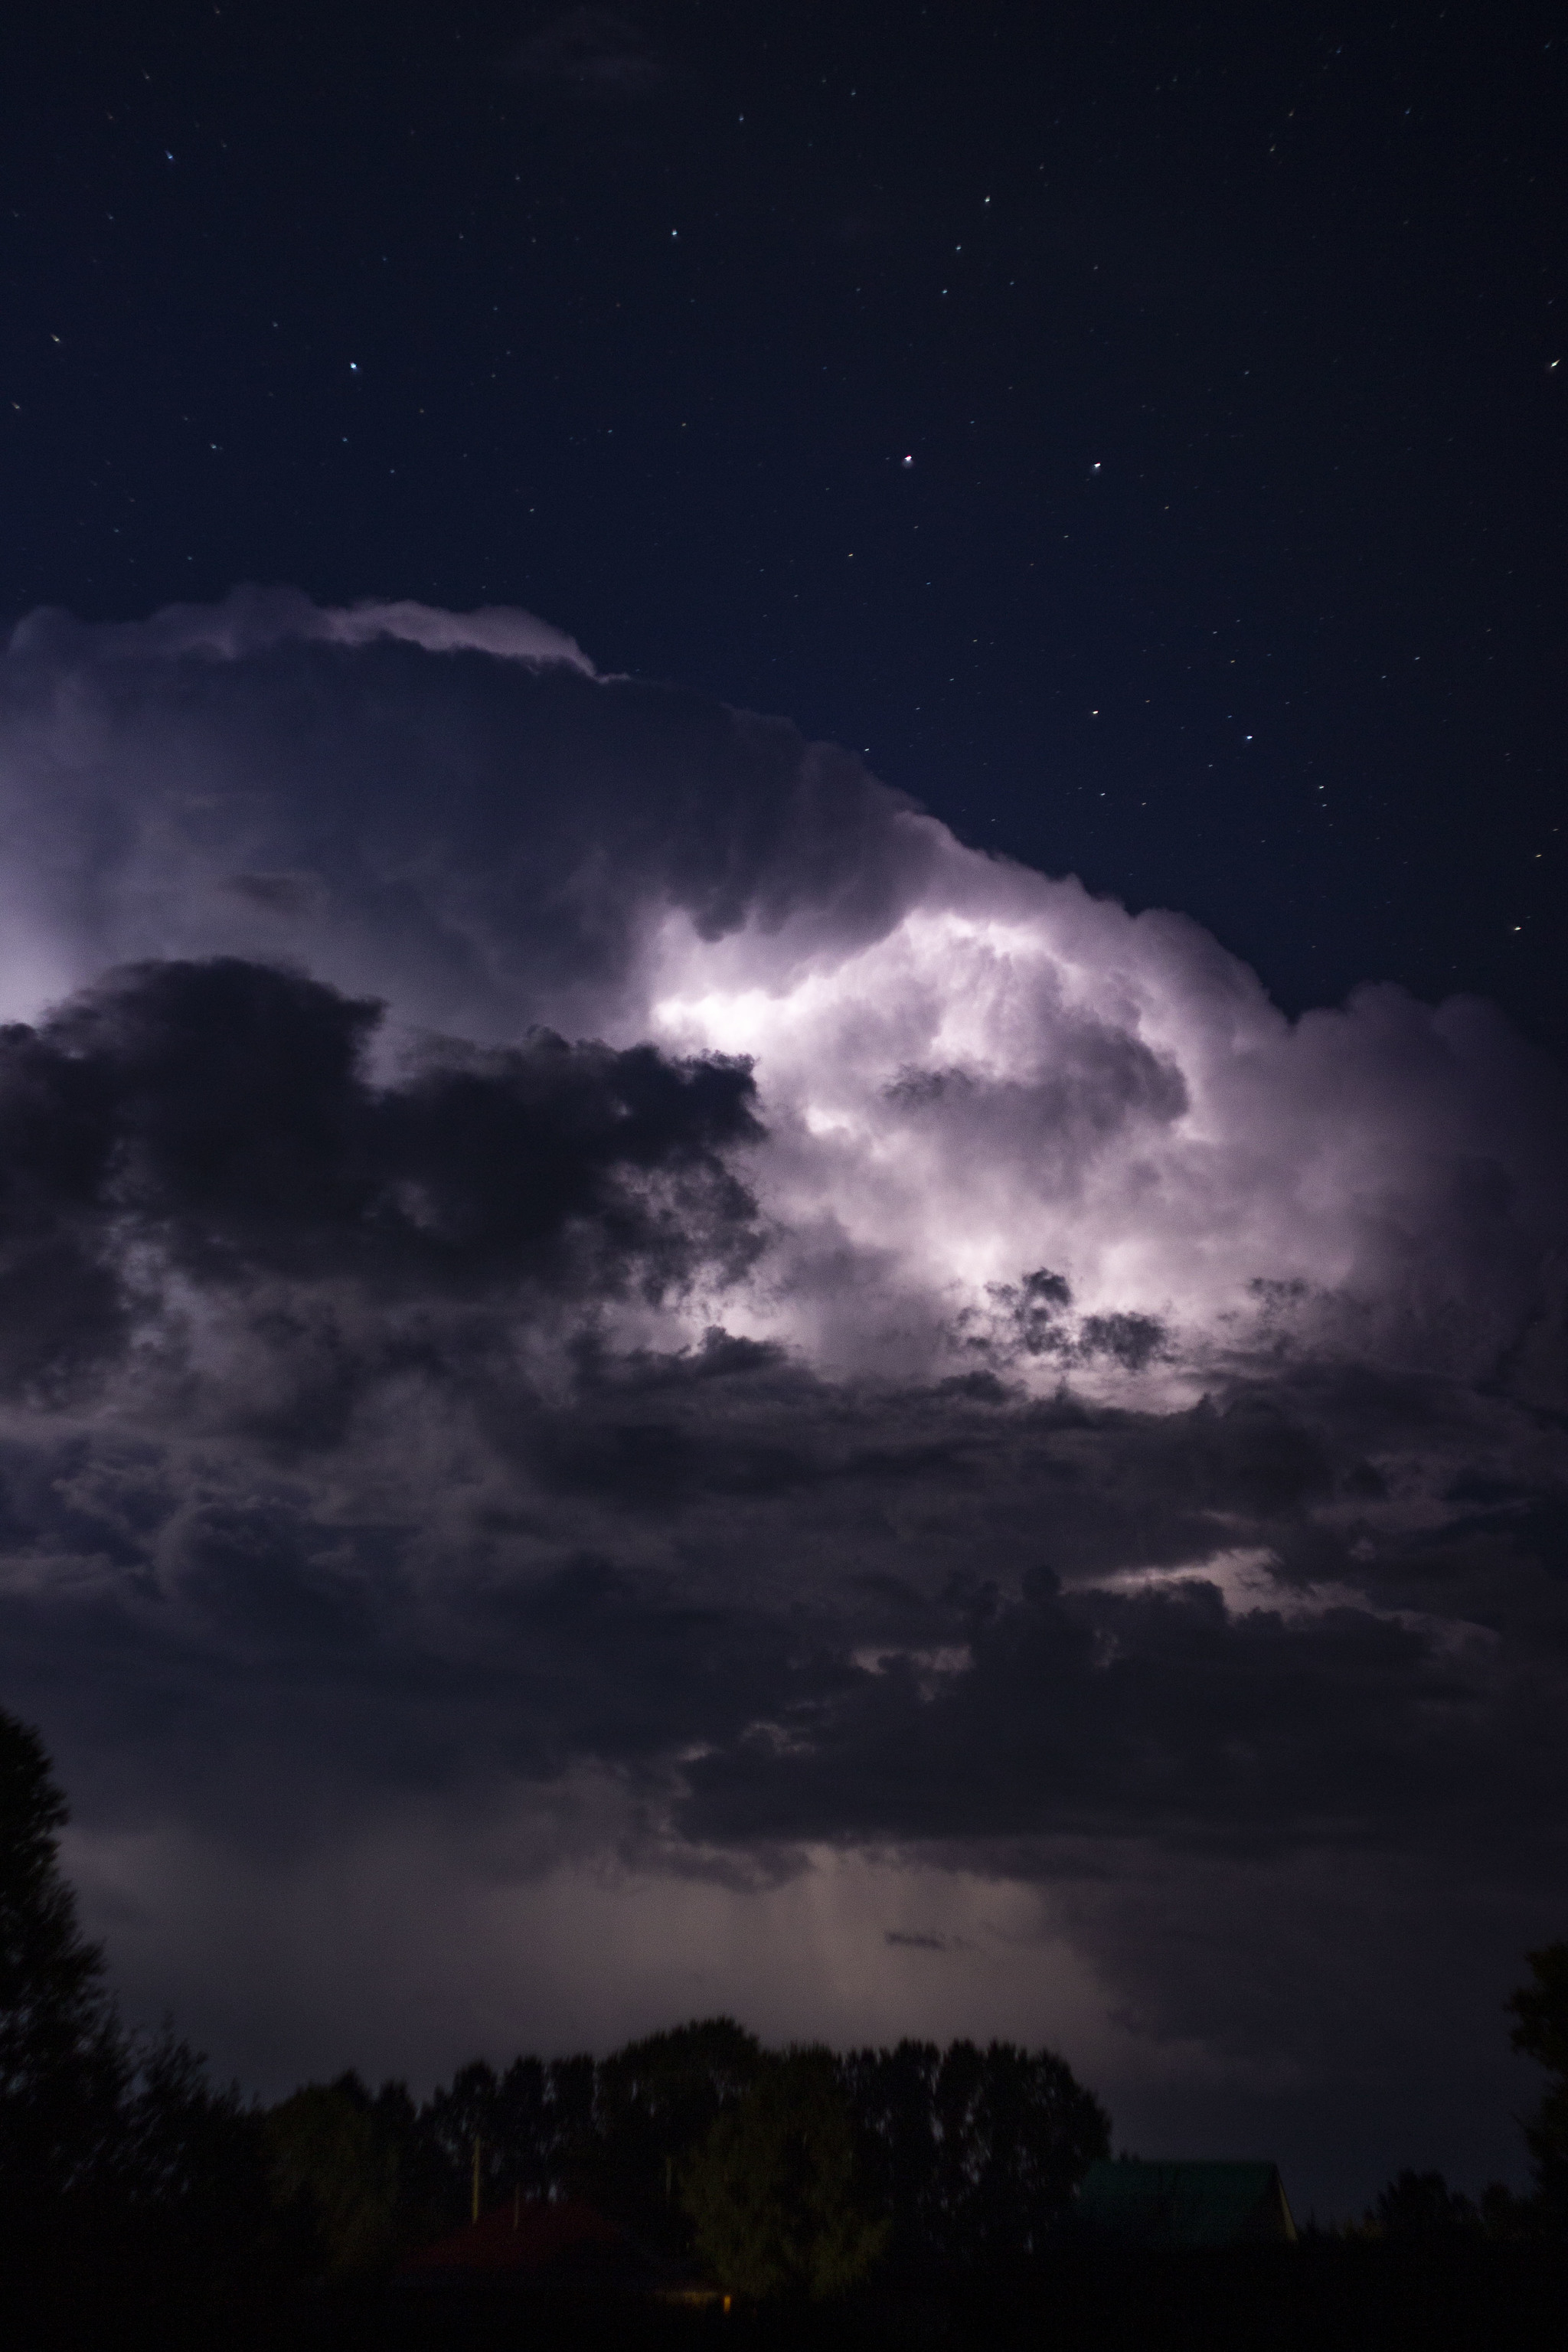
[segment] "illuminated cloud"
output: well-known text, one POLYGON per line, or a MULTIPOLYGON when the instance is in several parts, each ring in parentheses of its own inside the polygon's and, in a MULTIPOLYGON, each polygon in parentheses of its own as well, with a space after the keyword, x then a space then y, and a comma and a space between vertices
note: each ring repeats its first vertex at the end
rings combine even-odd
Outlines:
POLYGON ((1375 1972, 1420 1938, 1453 1937, 1456 1982, 1487 1986, 1532 1932, 1563 1794, 1563 1085, 1486 1006, 1373 989, 1292 1024, 1206 933, 971 850, 840 750, 675 689, 599 677, 571 641, 526 615, 389 604, 327 614, 288 593, 110 628, 35 615, 0 664, 0 1007, 17 1026, 0 1035, 0 1602, 13 1704, 40 1718, 82 1806, 78 1864, 143 2000, 183 1997, 222 2054, 275 2072, 378 2019, 363 2063, 394 2063, 398 2021, 422 2003, 414 2064, 450 2063, 475 2039, 611 2035, 664 2007, 732 2005, 793 2032, 982 2026, 1076 2036, 1136 2116, 1198 2084, 1223 2128, 1314 2133, 1383 2034, 1406 2093, 1448 2021, 1442 2000, 1397 2023, 1378 1983, 1353 2034, 1337 1939, 1357 1920, 1375 1972), (612 1912, 660 1956, 572 2009, 573 1943, 601 1948, 612 1912), (473 1924, 445 1976, 399 1904, 399 1870, 473 1924), (508 1975, 508 1937, 552 1916, 552 1990, 508 1975), (237 1958, 261 1905, 288 1921, 279 1974, 237 1958), (759 1918, 806 1938, 810 1969, 774 1967, 759 1918), (1332 1937, 1258 1908, 1306 1888, 1332 1937), (201 2006, 223 1953, 236 2003, 201 2006))

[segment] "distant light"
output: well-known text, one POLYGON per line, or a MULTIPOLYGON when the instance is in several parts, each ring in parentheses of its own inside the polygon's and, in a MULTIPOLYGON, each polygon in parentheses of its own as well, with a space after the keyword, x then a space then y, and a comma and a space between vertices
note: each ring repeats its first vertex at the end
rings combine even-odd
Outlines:
POLYGON ((905 468, 912 468, 914 462, 912 454, 906 454, 902 460, 902 464, 905 468))

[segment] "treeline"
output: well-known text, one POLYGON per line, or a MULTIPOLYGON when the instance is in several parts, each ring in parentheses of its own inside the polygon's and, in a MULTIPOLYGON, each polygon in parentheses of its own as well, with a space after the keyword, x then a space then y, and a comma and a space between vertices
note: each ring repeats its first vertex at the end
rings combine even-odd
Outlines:
MULTIPOLYGON (((478 2058, 422 2101, 396 2080, 372 2090, 353 2074, 304 2087, 268 2108, 211 2084, 200 2058, 170 2033, 150 2041, 123 2033, 104 1981, 101 1953, 81 1937, 56 1849, 66 1810, 37 1736, 0 1710, 0 2272, 66 2278, 86 2245, 123 2291, 178 2276, 219 2311, 272 2284, 384 2275, 401 2254, 434 2242, 506 2197, 585 2199, 652 2255, 685 2263, 743 2295, 830 2294, 868 2278, 911 2285, 1025 2275, 1050 2248, 1089 2162, 1110 2152, 1110 2117, 1059 2056, 1001 2042, 770 2052, 731 2019, 702 2020, 635 2042, 605 2058, 520 2056, 500 2069, 478 2058)), ((1350 2238, 1423 2243, 1465 2240, 1568 2242, 1568 1943, 1529 1954, 1529 1979, 1510 1999, 1514 2045, 1545 2069, 1547 2093, 1524 2126, 1535 2185, 1525 2198, 1494 2187, 1476 2207, 1435 2174, 1399 2174, 1350 2238)))
POLYGON ((605 2058, 519 2056, 500 2071, 477 2059, 422 2102, 396 2080, 372 2090, 353 2074, 304 2087, 268 2109, 210 2084, 200 2058, 170 2033, 150 2042, 122 2032, 105 1983, 101 1953, 81 1937, 56 1849, 67 1809, 37 1735, 0 1711, 0 2252, 27 2261, 88 2240, 124 2263, 250 2277, 370 2273, 452 2230, 503 2196, 584 2198, 652 2254, 696 2263, 742 2294, 834 2291, 869 2273, 918 2277, 1029 2262, 1063 2214, 1089 2162, 1110 2150, 1110 2118, 1059 2056, 1003 2043, 771 2052, 731 2019, 700 2021, 638 2041, 605 2058))
POLYGON ((519 2057, 502 2071, 477 2059, 419 2106, 396 2081, 373 2094, 353 2075, 298 2093, 265 2118, 270 2168, 312 2205, 335 2261, 366 2261, 374 2249, 419 2244, 468 2218, 476 2180, 484 2206, 505 2197, 584 2197, 651 2251, 676 2258, 697 2254, 745 2292, 767 2271, 782 2284, 823 2287, 822 2264, 845 2282, 872 2266, 907 2277, 1023 2263, 1040 2252, 1090 2161, 1110 2152, 1110 2117, 1058 2055, 1000 2042, 915 2043, 838 2054, 818 2048, 772 2053, 731 2020, 694 2022, 637 2041, 605 2059, 519 2057), (853 2244, 826 2242, 851 2217, 853 2244))

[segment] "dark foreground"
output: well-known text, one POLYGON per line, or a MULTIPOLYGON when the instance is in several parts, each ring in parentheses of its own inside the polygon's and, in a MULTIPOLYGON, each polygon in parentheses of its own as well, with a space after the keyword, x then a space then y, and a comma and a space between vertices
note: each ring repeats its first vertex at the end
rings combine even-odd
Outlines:
POLYGON ((414 2291, 404 2282, 283 2293, 136 2278, 133 2264, 110 2278, 79 2261, 73 2275, 8 2282, 0 2334, 9 2352, 141 2351, 299 2352, 1006 2352, 1015 2345, 1064 2352, 1243 2351, 1372 2352, 1409 2345, 1428 2352, 1559 2352, 1568 2341, 1568 2249, 1502 2244, 1427 2250, 1331 2242, 1257 2252, 1061 2259, 1025 2284, 965 2292, 868 2293, 834 2305, 732 2310, 662 2308, 640 2303, 541 2298, 509 2286, 414 2291))

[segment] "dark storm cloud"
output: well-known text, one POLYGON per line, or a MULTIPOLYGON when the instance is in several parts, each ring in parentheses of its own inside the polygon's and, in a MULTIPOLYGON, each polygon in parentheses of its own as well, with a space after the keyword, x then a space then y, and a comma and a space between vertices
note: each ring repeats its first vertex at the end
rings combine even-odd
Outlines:
POLYGON ((127 1345, 138 1291, 150 1288, 149 1249, 197 1284, 250 1285, 262 1276, 353 1282, 381 1296, 473 1297, 520 1284, 597 1299, 636 1289, 655 1299, 704 1265, 735 1273, 757 1249, 751 1199, 722 1160, 724 1148, 758 1139, 750 1075, 733 1063, 671 1063, 651 1048, 573 1047, 546 1032, 508 1051, 427 1047, 423 1066, 394 1087, 371 1087, 363 1062, 381 1010, 302 976, 232 960, 146 966, 113 975, 37 1026, 0 1030, 0 1310, 15 1389, 65 1379, 96 1356, 127 1345))
POLYGON ((1373 1397, 1352 1376, 1294 1395, 1249 1389, 1174 1417, 910 1393, 729 1398, 698 1423, 623 1395, 616 1409, 585 1400, 575 1428, 584 1483, 629 1514, 674 1507, 697 1528, 704 1511, 745 1522, 775 1512, 834 1571, 792 1578, 795 1663, 739 1741, 722 1742, 711 1720, 692 1731, 719 1744, 685 1769, 682 1818, 694 1833, 723 1843, 800 1838, 971 1841, 1142 1832, 1247 1850, 1470 1835, 1484 1820, 1551 1818, 1563 1795, 1562 1748, 1542 1738, 1561 1698, 1568 1620, 1548 1448, 1532 1505, 1499 1524, 1368 1536, 1381 1511, 1365 1445, 1398 1461, 1431 1440, 1445 1402, 1415 1382, 1387 1383, 1373 1397), (1228 1564, 1247 1554, 1272 1563, 1254 1589, 1229 1590, 1228 1564), (756 1431, 787 1412, 795 1443, 763 1454, 756 1431), (674 1475, 656 1504, 647 1465, 663 1460, 674 1475))
MULTIPOLYGON (((1457 1829, 1475 1804, 1558 1814, 1568 1783, 1560 1755, 1541 1768, 1505 1711, 1525 1694, 1489 1659, 1455 1660, 1445 1633, 1405 1625, 1368 1608, 1364 1596, 1300 1621, 1263 1607, 1237 1617, 1201 1573, 1163 1592, 1058 1596, 1045 1575, 970 1634, 971 1664, 923 1690, 919 1662, 890 1661, 841 1698, 813 1704, 788 1748, 756 1731, 740 1748, 691 1767, 691 1825, 722 1843, 765 1836, 973 1841, 1141 1832, 1253 1852, 1373 1838, 1406 1844, 1430 1825, 1457 1829)), ((1556 1675, 1538 1676, 1529 1714, 1543 1728, 1562 1696, 1556 1675)))
MULTIPOLYGON (((1393 1531, 1365 1447, 1403 1470, 1434 1445, 1453 1400, 1393 1382, 1373 1397, 1324 1377, 1304 1393, 1246 1391, 1173 1417, 972 1393, 830 1384, 716 1334, 688 1356, 612 1360, 581 1345, 569 1388, 547 1395, 487 1337, 426 1328, 418 1349, 363 1337, 350 1417, 317 1410, 303 1447, 255 1418, 197 1448, 16 1452, 7 1482, 13 1654, 58 1637, 79 1660, 97 1648, 198 1720, 213 1706, 310 1754, 355 1805, 380 1801, 386 1758, 400 1751, 421 1786, 454 1796, 492 1769, 548 1780, 588 1763, 631 1774, 680 1836, 740 1851, 824 1840, 1010 1849, 1026 1874, 1029 1844, 1094 1834, 1261 1854, 1336 1844, 1467 1843, 1492 1821, 1555 1817, 1564 1759, 1550 1729, 1568 1671, 1560 1487, 1546 1459, 1495 1507, 1393 1531), (455 1395, 470 1427, 460 1475, 444 1493, 396 1460, 397 1429, 451 1415, 455 1395)), ((297 1380, 309 1324, 298 1297, 261 1334, 297 1380)), ((1468 1431, 1478 1454, 1518 1435, 1493 1413, 1468 1431)))

